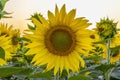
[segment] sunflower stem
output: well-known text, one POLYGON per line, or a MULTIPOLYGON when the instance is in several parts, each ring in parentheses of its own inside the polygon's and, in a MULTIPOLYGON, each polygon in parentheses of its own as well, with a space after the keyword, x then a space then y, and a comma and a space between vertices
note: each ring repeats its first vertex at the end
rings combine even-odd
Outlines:
MULTIPOLYGON (((110 56, 111 53, 110 46, 111 40, 109 37, 107 40, 107 63, 109 66, 110 63, 111 54, 110 56)), ((110 80, 110 74, 111 76, 110 71, 109 69, 107 73, 106 71, 106 80, 110 80)))
POLYGON ((108 38, 107 43, 107 64, 110 64, 110 55, 111 57, 110 52, 111 54, 110 46, 111 40, 112 39, 108 38))

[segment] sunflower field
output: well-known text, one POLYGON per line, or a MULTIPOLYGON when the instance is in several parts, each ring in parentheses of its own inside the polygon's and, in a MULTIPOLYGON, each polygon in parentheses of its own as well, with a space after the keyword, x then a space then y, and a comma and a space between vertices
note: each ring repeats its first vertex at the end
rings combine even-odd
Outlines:
MULTIPOLYGON (((83 17, 76 17, 76 9, 71 9, 68 13, 66 10, 66 6, 64 3, 63 5, 60 9, 56 4, 54 12, 52 12, 48 10, 48 17, 47 19, 43 17, 44 16, 39 13, 35 13, 29 18, 31 21, 32 25, 28 24, 28 29, 24 30, 22 36, 19 29, 14 29, 13 26, 8 26, 8 25, 4 23, 0 23, 0 80, 120 80, 120 38, 119 29, 116 27, 118 23, 108 17, 101 18, 98 23, 97 21, 96 23, 96 27, 92 29, 88 29, 89 26, 92 25, 87 18, 83 17)), ((5 3, 9 0, 0 0, 0 20, 3 18, 11 18, 13 17, 8 14, 13 14, 4 10, 5 3)))

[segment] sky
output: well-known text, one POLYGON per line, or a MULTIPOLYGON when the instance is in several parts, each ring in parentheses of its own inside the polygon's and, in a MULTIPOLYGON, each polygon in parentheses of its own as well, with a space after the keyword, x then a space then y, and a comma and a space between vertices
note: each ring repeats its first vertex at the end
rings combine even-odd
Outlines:
POLYGON ((31 16, 32 15, 37 12, 37 13, 41 13, 46 19, 47 17, 47 13, 49 9, 51 11, 54 12, 55 6, 56 5, 58 5, 59 8, 61 8, 63 4, 66 4, 66 8, 68 13, 71 9, 76 9, 76 17, 86 17, 86 19, 88 19, 90 23, 92 23, 93 24, 89 27, 91 28, 95 27, 95 23, 100 21, 101 18, 108 17, 111 19, 112 19, 116 22, 118 22, 118 23, 117 27, 120 28, 120 0, 9 0, 6 4, 5 9, 6 11, 11 12, 12 12, 11 16, 14 18, 6 19, 2 19, 0 22, 4 23, 8 23, 8 25, 12 25, 16 28, 19 28, 22 32, 25 29, 27 29, 27 24, 31 24, 30 20, 28 20, 31 16))

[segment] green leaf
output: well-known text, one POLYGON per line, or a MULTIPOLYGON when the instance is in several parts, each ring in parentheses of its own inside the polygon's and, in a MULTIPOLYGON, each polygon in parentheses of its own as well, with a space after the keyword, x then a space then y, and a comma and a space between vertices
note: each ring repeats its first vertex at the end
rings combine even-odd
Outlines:
POLYGON ((85 68, 82 70, 81 68, 80 73, 81 74, 82 74, 89 71, 93 70, 100 65, 95 64, 97 65, 92 65, 89 67, 85 68))
POLYGON ((15 74, 19 73, 19 72, 23 70, 21 68, 13 67, 4 67, 6 68, 3 67, 1 68, 0 69, 0 77, 7 77, 12 75, 15 74))
POLYGON ((94 55, 96 56, 91 56, 84 59, 88 60, 100 60, 101 59, 100 56, 98 56, 94 55))
POLYGON ((25 54, 29 49, 30 48, 23 48, 23 51, 21 51, 25 54))
POLYGON ((12 18, 12 16, 4 16, 1 18, 12 18))
POLYGON ((0 48, 0 58, 5 59, 5 52, 3 48, 1 46, 0 48))
POLYGON ((24 69, 17 74, 21 75, 29 75, 34 71, 30 68, 22 68, 24 69))
POLYGON ((30 39, 29 39, 25 37, 21 37, 20 39, 24 41, 26 41, 30 42, 30 39))
POLYGON ((28 24, 28 28, 31 30, 35 30, 37 28, 35 27, 34 27, 28 24))
POLYGON ((120 80, 120 67, 119 66, 115 68, 111 74, 111 78, 114 78, 111 80, 115 80, 113 79, 117 80, 115 79, 120 80))
POLYGON ((46 78, 50 80, 52 80, 51 77, 53 74, 51 71, 47 71, 49 72, 43 72, 35 73, 32 75, 28 77, 32 78, 46 78))
POLYGON ((105 42, 105 40, 99 40, 101 41, 93 42, 93 44, 104 44, 105 42))
POLYGON ((0 67, 0 76, 1 78, 4 77, 12 76, 14 74, 15 75, 16 74, 25 75, 29 75, 32 71, 32 70, 28 68, 14 67, 0 67))
POLYGON ((78 76, 74 76, 70 78, 68 79, 70 80, 92 80, 86 76, 82 75, 76 75, 78 76))
POLYGON ((6 11, 3 11, 4 14, 12 14, 12 11, 11 13, 6 11))
POLYGON ((116 66, 112 64, 103 64, 99 66, 94 69, 99 70, 103 72, 104 73, 105 73, 110 69, 116 66))
POLYGON ((0 0, 0 7, 3 11, 3 9, 5 5, 8 0, 0 0))
POLYGON ((104 77, 105 75, 105 80, 110 80, 111 75, 114 69, 115 68, 111 68, 105 72, 104 77))
POLYGON ((31 18, 35 18, 36 19, 41 23, 42 23, 39 17, 40 16, 44 17, 39 13, 34 13, 31 17, 31 18))
POLYGON ((114 52, 120 49, 120 46, 115 46, 117 47, 111 48, 111 51, 114 52))

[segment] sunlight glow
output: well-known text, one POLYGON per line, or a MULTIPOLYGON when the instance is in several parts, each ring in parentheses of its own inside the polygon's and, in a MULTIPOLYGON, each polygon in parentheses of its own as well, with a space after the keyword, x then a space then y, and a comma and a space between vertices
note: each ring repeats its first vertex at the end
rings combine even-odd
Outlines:
POLYGON ((71 0, 9 0, 6 5, 5 8, 5 10, 9 12, 13 12, 14 13, 10 15, 14 17, 10 19, 2 19, 2 21, 0 21, 0 22, 9 23, 7 24, 12 25, 16 28, 18 28, 22 30, 27 29, 27 24, 29 23, 30 25, 30 21, 26 19, 29 19, 31 15, 32 15, 37 12, 42 14, 43 16, 47 18, 47 12, 48 10, 53 11, 54 11, 55 6, 56 4, 61 8, 62 5, 65 4, 66 4, 67 11, 69 11, 71 9, 75 8, 77 11, 77 15, 75 16, 78 16, 83 17, 83 16, 90 20, 91 23, 93 23, 90 27, 90 28, 95 27, 95 23, 99 21, 101 19, 99 18, 108 17, 116 21, 118 21, 118 26, 120 29, 120 0, 73 0, 75 1, 71 0))

